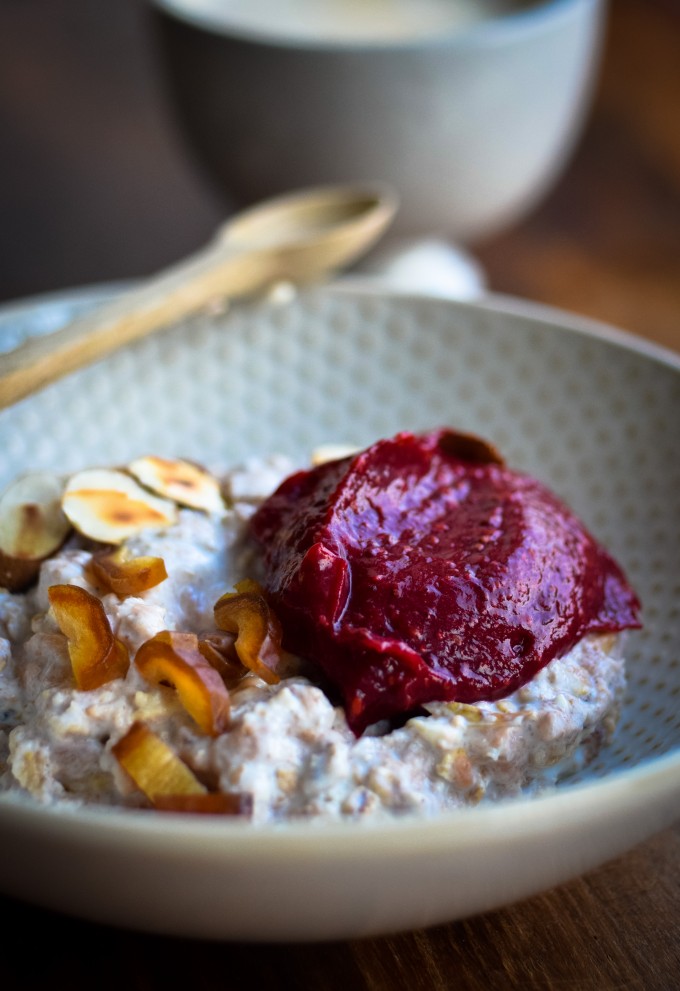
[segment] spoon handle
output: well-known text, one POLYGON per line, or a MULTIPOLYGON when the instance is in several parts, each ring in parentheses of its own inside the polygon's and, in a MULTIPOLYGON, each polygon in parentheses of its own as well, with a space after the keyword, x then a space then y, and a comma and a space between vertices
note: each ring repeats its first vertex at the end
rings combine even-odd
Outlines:
POLYGON ((51 334, 30 338, 14 351, 0 357, 0 409, 8 406, 62 377, 99 359, 111 352, 197 311, 213 299, 224 297, 234 298, 262 288, 276 276, 275 256, 265 251, 236 249, 219 239, 186 260, 164 271, 152 279, 73 321, 51 334))

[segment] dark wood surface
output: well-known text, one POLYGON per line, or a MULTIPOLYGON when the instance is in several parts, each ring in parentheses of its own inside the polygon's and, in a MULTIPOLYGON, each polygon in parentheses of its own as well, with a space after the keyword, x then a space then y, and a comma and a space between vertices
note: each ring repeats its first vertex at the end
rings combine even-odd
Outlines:
MULTIPOLYGON (((2 0, 0 16, 0 301, 77 285, 147 275, 205 242, 224 213, 224 206, 204 181, 175 134, 159 81, 141 0, 99 3, 88 0, 2 0)), ((625 856, 558 889, 497 912, 427 931, 349 943, 282 947, 209 944, 125 932, 86 923, 0 898, 6 947, 28 940, 32 952, 3 954, 2 985, 10 990, 52 987, 165 989, 183 986, 214 991, 233 988, 364 989, 619 989, 623 991, 670 991, 680 986, 680 825, 649 840, 625 856)), ((548 198, 522 224, 474 248, 494 289, 536 299, 614 323, 680 351, 680 6, 676 0, 613 0, 603 70, 593 112, 574 158, 548 198)))

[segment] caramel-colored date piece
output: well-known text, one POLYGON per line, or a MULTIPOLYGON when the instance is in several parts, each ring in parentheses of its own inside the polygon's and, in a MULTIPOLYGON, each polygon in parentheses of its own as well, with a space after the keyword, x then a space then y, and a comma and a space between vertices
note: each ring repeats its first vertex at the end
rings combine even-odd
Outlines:
POLYGON ((100 600, 85 590, 76 585, 53 585, 48 590, 48 596, 56 622, 68 641, 68 651, 77 687, 83 691, 95 689, 112 680, 124 677, 129 667, 129 657, 127 649, 123 643, 114 637, 108 618, 100 600))
POLYGON ((187 813, 231 815, 251 816, 253 807, 252 797, 248 794, 212 792, 200 795, 171 795, 155 796, 154 805, 157 810, 174 812, 187 813))
POLYGON ((163 631, 141 645, 135 657, 135 664, 142 676, 152 683, 168 682, 174 686, 184 707, 196 722, 202 731, 211 736, 219 735, 229 726, 230 704, 229 693, 220 675, 200 651, 196 634, 169 631, 163 631))
POLYGON ((222 630, 236 634, 235 649, 242 664, 269 684, 276 684, 280 679, 277 669, 281 666, 282 654, 282 634, 281 625, 269 606, 263 590, 256 582, 248 579, 235 585, 237 592, 224 594, 214 606, 215 623, 222 630))
POLYGON ((211 792, 200 782, 193 772, 167 744, 144 723, 135 721, 128 731, 112 748, 113 754, 139 790, 145 795, 157 810, 182 813, 250 816, 252 812, 252 796, 246 794, 211 792))
POLYGON ((154 803, 164 796, 181 796, 202 797, 207 794, 207 790, 190 769, 160 737, 154 733, 142 722, 134 722, 128 731, 112 748, 112 752, 120 764, 140 790, 154 803))
POLYGON ((122 548, 114 551, 94 555, 89 565, 89 570, 96 584, 108 592, 113 592, 121 598, 138 595, 158 585, 168 577, 164 561, 161 557, 143 556, 128 558, 122 548))

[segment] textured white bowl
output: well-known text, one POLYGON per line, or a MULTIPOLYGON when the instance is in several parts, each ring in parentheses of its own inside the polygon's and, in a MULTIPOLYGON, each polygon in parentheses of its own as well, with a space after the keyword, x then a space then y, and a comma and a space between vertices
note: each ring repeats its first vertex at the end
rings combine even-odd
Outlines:
MULTIPOLYGON (((680 816, 680 361, 677 357, 610 329, 536 306, 499 298, 473 304, 364 290, 348 286, 307 293, 293 304, 248 306, 221 317, 206 316, 147 340, 0 413, 0 486, 24 469, 111 463, 142 453, 179 454, 222 463, 279 450, 305 462, 311 447, 328 440, 365 443, 403 428, 425 428, 447 424, 486 435, 502 449, 511 463, 542 478, 566 499, 625 566, 643 601, 645 629, 629 636, 629 686, 619 731, 613 743, 584 774, 543 797, 484 806, 432 820, 326 826, 303 823, 255 829, 243 823, 140 812, 49 810, 5 796, 0 801, 0 887, 4 892, 100 921, 180 935, 256 940, 345 938, 429 925, 490 909, 556 884, 619 854, 680 816)), ((5 310, 0 317, 0 348, 28 333, 46 331, 90 300, 83 294, 5 310)))

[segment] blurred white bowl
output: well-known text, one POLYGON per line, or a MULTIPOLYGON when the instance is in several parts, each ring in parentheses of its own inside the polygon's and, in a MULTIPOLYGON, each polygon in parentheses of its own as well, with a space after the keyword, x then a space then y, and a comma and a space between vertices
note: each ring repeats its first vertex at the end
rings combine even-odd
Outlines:
POLYGON ((600 51, 606 0, 545 0, 533 3, 505 2, 508 12, 460 26, 443 22, 431 32, 332 34, 319 25, 318 33, 286 26, 286 12, 297 5, 289 2, 277 15, 275 4, 267 27, 258 26, 253 16, 229 14, 236 4, 211 0, 150 0, 172 100, 184 131, 202 163, 233 202, 243 205, 298 186, 358 180, 387 180, 397 188, 403 203, 394 230, 407 236, 436 232, 460 241, 491 233, 515 220, 536 203, 553 184, 573 148, 588 109, 600 51))
MULTIPOLYGON (((0 890, 47 906, 127 927, 193 936, 257 940, 339 939, 431 925, 493 908, 556 884, 621 853, 680 816, 680 610, 680 431, 680 359, 615 331, 545 308, 505 299, 468 303, 360 289, 349 286, 306 293, 291 304, 240 307, 223 316, 207 315, 136 344, 0 413, 0 487, 25 468, 56 468, 66 471, 92 464, 123 463, 142 452, 186 456, 207 463, 232 463, 251 454, 285 453, 305 464, 312 448, 330 440, 364 444, 402 429, 425 429, 446 424, 486 436, 500 447, 511 464, 539 476, 567 500, 623 564, 643 601, 645 629, 629 636, 629 687, 616 739, 583 774, 542 797, 486 805, 424 821, 415 816, 384 823, 323 825, 300 822, 261 828, 238 822, 135 811, 57 810, 0 797, 0 890)), ((50 329, 93 300, 82 294, 4 310, 0 316, 0 343, 50 329)))

